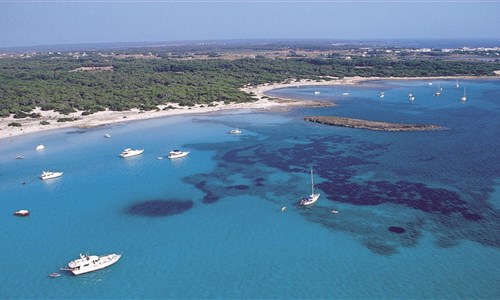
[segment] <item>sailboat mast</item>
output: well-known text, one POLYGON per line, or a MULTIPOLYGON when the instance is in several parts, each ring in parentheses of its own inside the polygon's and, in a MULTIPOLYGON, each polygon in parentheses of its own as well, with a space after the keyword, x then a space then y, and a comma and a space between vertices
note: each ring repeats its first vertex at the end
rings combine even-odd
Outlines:
POLYGON ((314 189, 313 176, 313 171, 311 168, 311 195, 315 194, 314 193, 314 189))

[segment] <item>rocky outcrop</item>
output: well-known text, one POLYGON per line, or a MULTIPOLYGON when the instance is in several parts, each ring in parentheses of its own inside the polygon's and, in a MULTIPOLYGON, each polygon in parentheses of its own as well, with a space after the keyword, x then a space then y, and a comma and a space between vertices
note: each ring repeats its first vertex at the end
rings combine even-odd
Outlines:
POLYGON ((382 131, 418 131, 439 130, 444 128, 436 125, 408 124, 404 124, 383 122, 371 121, 366 120, 331 116, 306 116, 304 120, 317 123, 334 126, 339 126, 352 128, 373 130, 382 131))

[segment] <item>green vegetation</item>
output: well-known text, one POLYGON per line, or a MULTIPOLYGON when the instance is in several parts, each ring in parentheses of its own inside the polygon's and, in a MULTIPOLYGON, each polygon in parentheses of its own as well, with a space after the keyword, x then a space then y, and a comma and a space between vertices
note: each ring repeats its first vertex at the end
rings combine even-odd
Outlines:
POLYGON ((17 122, 12 122, 8 124, 8 126, 17 127, 22 127, 22 124, 17 122))
MULTIPOLYGON (((82 116, 107 109, 119 111, 137 108, 145 111, 157 109, 157 105, 168 103, 177 103, 181 106, 191 107, 195 104, 202 104, 212 106, 214 102, 223 101, 224 103, 253 101, 252 96, 238 90, 248 84, 254 85, 270 82, 282 82, 291 78, 318 80, 326 76, 340 77, 355 76, 395 76, 400 77, 468 75, 473 76, 493 75, 493 70, 500 70, 500 64, 496 62, 431 60, 409 59, 394 59, 382 57, 356 57, 345 59, 333 55, 328 58, 291 58, 287 59, 247 58, 236 60, 227 60, 218 58, 203 60, 182 60, 166 58, 151 58, 153 59, 104 57, 95 54, 79 59, 42 56, 34 58, 0 58, 0 118, 14 114, 16 118, 37 118, 37 114, 29 114, 37 106, 45 110, 55 110, 64 114, 80 110, 84 111, 82 116), (112 71, 87 71, 69 72, 80 67, 113 66, 112 71)), ((211 52, 210 57, 218 56, 211 52)), ((174 109, 170 106, 165 109, 174 109)))

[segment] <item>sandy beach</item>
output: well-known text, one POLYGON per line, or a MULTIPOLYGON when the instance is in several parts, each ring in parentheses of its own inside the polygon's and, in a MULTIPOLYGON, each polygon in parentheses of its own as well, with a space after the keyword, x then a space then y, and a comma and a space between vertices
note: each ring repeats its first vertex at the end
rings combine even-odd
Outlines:
MULTIPOLYGON (((311 106, 320 107, 332 104, 318 101, 303 101, 291 99, 273 98, 266 96, 266 92, 275 89, 288 87, 307 86, 318 85, 316 86, 335 85, 354 85, 375 80, 422 80, 467 79, 480 79, 477 77, 416 77, 412 78, 380 77, 351 77, 342 79, 332 78, 327 78, 321 81, 305 80, 288 80, 282 83, 265 84, 257 86, 247 86, 239 89, 255 97, 256 101, 247 103, 225 104, 222 102, 214 102, 213 106, 201 105, 196 105, 192 107, 181 107, 176 104, 167 104, 158 106, 158 111, 141 111, 138 109, 133 109, 129 111, 105 111, 83 116, 81 111, 75 112, 68 115, 63 115, 53 111, 43 111, 38 107, 32 112, 41 114, 41 118, 33 118, 15 119, 11 116, 7 118, 0 118, 0 139, 3 139, 36 132, 70 127, 81 128, 87 128, 122 122, 187 114, 197 114, 218 112, 222 111, 244 109, 267 110, 287 109, 294 106, 311 106), (56 122, 61 118, 71 118, 75 119, 74 121, 62 122, 56 122), (22 127, 9 126, 7 125, 12 122, 20 123, 22 127), (176 109, 162 110, 169 105, 176 109), (43 121, 50 123, 44 126, 39 123, 43 121)), ((499 78, 497 77, 484 77, 487 78, 499 78)))

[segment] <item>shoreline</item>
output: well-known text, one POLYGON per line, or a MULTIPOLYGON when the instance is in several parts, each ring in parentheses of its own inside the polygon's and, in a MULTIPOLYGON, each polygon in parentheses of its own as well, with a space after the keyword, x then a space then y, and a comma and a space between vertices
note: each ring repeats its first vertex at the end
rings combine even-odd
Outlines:
POLYGON ((42 114, 40 118, 33 118, 15 119, 11 116, 7 118, 0 118, 0 140, 11 138, 27 134, 65 128, 88 128, 125 122, 190 114, 202 114, 242 109, 261 110, 287 110, 293 107, 322 107, 334 105, 330 102, 309 100, 301 100, 269 97, 265 93, 271 90, 290 87, 311 86, 358 85, 368 81, 383 80, 440 80, 463 79, 499 79, 495 76, 483 76, 479 77, 469 76, 447 76, 443 77, 348 77, 340 79, 332 77, 320 81, 291 79, 281 83, 271 83, 254 86, 246 86, 239 89, 251 95, 257 101, 251 102, 225 104, 221 102, 213 103, 213 106, 201 105, 196 105, 192 107, 180 107, 176 104, 167 104, 158 106, 158 111, 141 111, 137 109, 126 111, 105 111, 83 116, 81 111, 65 115, 52 111, 43 111, 37 107, 33 112, 42 114), (65 122, 56 122, 61 118, 74 118, 77 120, 65 122), (7 125, 12 122, 16 122, 22 124, 21 128, 7 125), (40 121, 49 121, 49 125, 41 125, 40 121), (169 105, 176 109, 162 110, 169 105))

